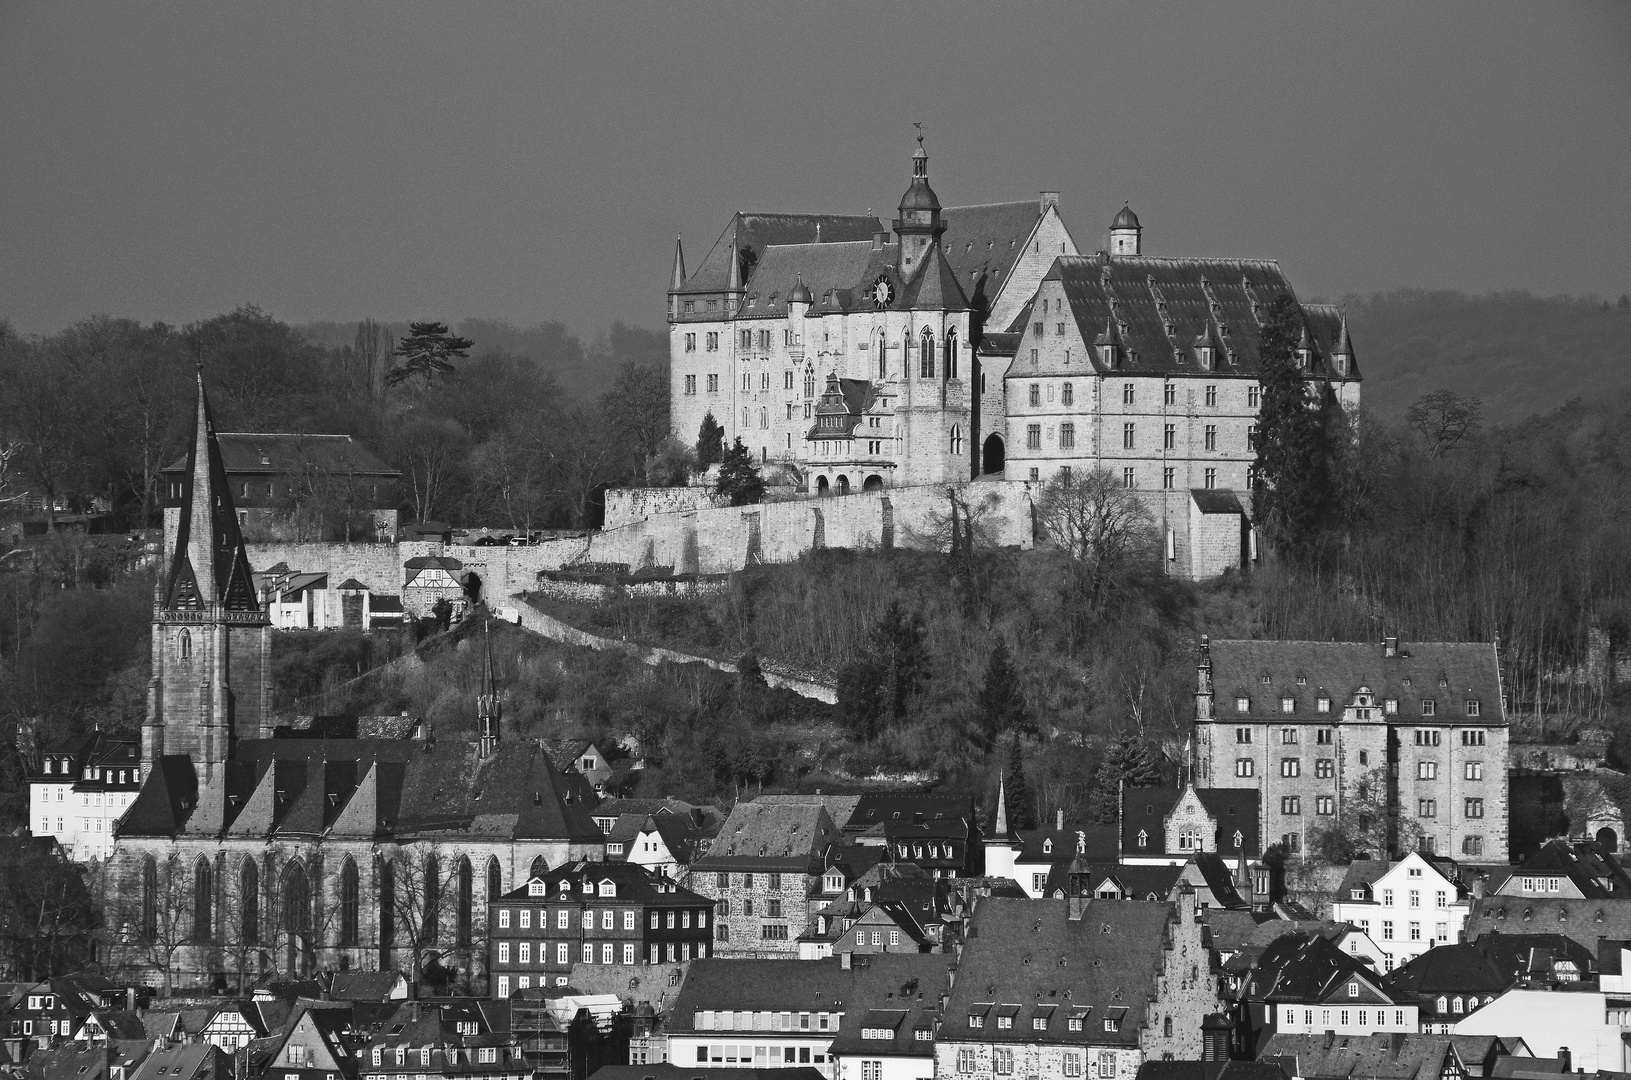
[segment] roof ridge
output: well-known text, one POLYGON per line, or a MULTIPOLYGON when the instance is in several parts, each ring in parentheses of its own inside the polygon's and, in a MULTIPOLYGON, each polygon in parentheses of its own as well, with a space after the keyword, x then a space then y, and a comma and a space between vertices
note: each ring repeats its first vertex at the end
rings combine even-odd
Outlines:
POLYGON ((1006 200, 942 207, 942 213, 957 210, 981 209, 1000 206, 1017 206, 1024 205, 1037 207, 1038 216, 1042 213, 1039 199, 1006 200))

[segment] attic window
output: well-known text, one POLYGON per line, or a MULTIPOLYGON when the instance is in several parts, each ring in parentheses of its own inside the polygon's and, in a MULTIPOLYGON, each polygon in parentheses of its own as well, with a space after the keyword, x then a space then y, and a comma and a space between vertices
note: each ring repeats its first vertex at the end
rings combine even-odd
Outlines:
POLYGON ((1146 848, 1148 845, 1148 833, 1144 830, 1140 830, 1137 836, 1137 846, 1140 848, 1146 848))

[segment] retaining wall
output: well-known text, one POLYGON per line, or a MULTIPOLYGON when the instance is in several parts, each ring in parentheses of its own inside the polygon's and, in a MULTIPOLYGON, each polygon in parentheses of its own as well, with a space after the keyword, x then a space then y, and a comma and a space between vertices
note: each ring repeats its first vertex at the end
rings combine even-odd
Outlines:
MULTIPOLYGON (((601 651, 618 651, 653 666, 663 663, 700 663, 722 672, 734 674, 737 670, 735 663, 597 635, 579 629, 534 608, 517 595, 501 612, 505 615, 513 615, 515 622, 523 628, 560 642, 601 651)), ((777 665, 761 660, 761 667, 767 684, 775 688, 785 688, 803 696, 836 705, 836 687, 802 674, 779 669, 777 665)))

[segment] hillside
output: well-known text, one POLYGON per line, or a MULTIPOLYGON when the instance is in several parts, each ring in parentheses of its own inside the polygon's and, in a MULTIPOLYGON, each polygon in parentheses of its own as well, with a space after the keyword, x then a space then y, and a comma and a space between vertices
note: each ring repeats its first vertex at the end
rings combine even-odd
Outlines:
POLYGON ((1420 396, 1442 388, 1483 400, 1486 422, 1507 425, 1557 408, 1574 398, 1597 401, 1631 392, 1631 301, 1618 301, 1605 308, 1600 298, 1542 298, 1520 292, 1494 293, 1482 296, 1405 289, 1344 299, 1364 381, 1365 407, 1386 419, 1398 418, 1420 396))

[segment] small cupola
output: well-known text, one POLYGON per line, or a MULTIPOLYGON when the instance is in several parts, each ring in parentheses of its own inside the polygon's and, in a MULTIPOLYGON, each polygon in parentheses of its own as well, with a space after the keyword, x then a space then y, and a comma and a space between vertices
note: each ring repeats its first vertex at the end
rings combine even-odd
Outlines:
POLYGON ((1332 353, 1332 363, 1337 375, 1344 378, 1352 377, 1355 371, 1353 350, 1344 311, 1342 315, 1338 338, 1332 353))
POLYGON ((800 278, 788 295, 788 304, 802 304, 809 305, 813 303, 813 295, 800 278))
POLYGON ((1125 202, 1123 207, 1110 224, 1110 255, 1141 255, 1141 226, 1137 217, 1125 202))

